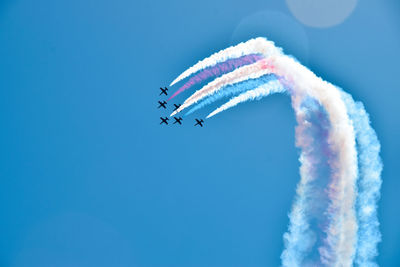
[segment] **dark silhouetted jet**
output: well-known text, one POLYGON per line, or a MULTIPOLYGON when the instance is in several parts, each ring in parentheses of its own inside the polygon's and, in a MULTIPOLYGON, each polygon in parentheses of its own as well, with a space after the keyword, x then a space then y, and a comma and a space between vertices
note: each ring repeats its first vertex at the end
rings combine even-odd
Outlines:
POLYGON ((182 124, 182 120, 183 120, 181 117, 177 118, 178 117, 174 117, 175 121, 173 124, 178 123, 181 125, 182 124))
POLYGON ((175 111, 182 105, 180 104, 174 104, 175 107, 173 111, 175 111))
POLYGON ((166 108, 167 101, 166 103, 166 101, 160 102, 162 101, 158 101, 159 105, 158 108, 163 107, 165 110, 166 108))
POLYGON ((166 122, 170 119, 167 117, 164 118, 160 117, 161 121, 160 124, 166 123, 164 124, 168 125, 168 122, 166 122))
POLYGON ((162 88, 160 87, 161 92, 160 95, 164 94, 167 95, 168 88, 166 87, 162 88))
POLYGON ((202 128, 203 126, 202 122, 203 123, 204 122, 201 118, 200 120, 198 119, 194 119, 196 120, 196 124, 193 126, 200 125, 202 128))

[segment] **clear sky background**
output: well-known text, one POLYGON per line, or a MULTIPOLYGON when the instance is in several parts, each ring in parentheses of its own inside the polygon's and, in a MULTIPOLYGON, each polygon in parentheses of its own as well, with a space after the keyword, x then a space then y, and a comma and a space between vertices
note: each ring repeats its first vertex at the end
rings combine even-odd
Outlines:
MULTIPOLYGON (((169 104, 167 111, 157 110, 159 87, 166 86, 182 71, 199 60, 234 43, 258 36, 264 36, 274 41, 323 78, 343 88, 365 104, 381 142, 384 165, 382 195, 379 205, 379 216, 383 240, 380 244, 378 261, 381 266, 400 266, 400 174, 398 154, 400 147, 400 79, 400 3, 396 1, 363 0, 359 2, 346 20, 332 27, 320 28, 306 26, 295 17, 284 1, 253 0, 239 1, 214 1, 75 0, 57 1, 1 0, 0 8, 0 266, 26 267, 103 266, 279 266, 283 246, 282 235, 287 230, 289 212, 299 177, 298 151, 294 145, 295 120, 288 96, 276 95, 257 102, 247 103, 206 121, 203 128, 193 127, 195 117, 202 118, 213 109, 209 108, 184 118, 183 125, 159 126, 159 116, 170 114, 172 103, 180 103, 188 94, 183 94, 169 104)), ((306 16, 323 16, 317 11, 306 16)))

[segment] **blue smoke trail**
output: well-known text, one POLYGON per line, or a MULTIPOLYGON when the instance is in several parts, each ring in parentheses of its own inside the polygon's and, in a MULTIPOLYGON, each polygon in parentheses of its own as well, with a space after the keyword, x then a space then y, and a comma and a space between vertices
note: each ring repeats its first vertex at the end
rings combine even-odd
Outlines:
POLYGON ((382 183, 381 176, 383 165, 379 156, 380 148, 380 144, 376 134, 370 123, 369 116, 361 102, 355 102, 350 95, 342 91, 342 97, 346 105, 350 117, 353 122, 356 133, 356 137, 358 149, 359 174, 358 187, 358 197, 356 205, 357 213, 357 218, 359 223, 358 236, 358 249, 356 255, 355 262, 360 266, 372 267, 378 265, 373 261, 377 254, 377 245, 381 240, 381 235, 379 229, 379 223, 377 215, 377 202, 380 196, 380 188, 382 183))

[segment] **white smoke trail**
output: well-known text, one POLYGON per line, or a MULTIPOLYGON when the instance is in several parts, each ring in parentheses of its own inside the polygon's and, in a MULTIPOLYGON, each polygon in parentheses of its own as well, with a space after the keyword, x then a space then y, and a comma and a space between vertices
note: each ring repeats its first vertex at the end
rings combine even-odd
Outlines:
POLYGON ((200 61, 185 71, 174 80, 170 85, 171 86, 178 82, 199 71, 208 67, 216 65, 218 63, 223 62, 229 59, 241 57, 241 56, 251 54, 262 54, 268 57, 268 56, 279 52, 280 50, 279 48, 275 47, 274 43, 263 38, 256 38, 250 40, 246 42, 241 43, 235 46, 230 47, 220 51, 200 61))
POLYGON ((209 118, 219 113, 235 106, 239 104, 240 103, 252 100, 260 99, 273 93, 280 93, 285 91, 285 90, 282 86, 279 81, 274 80, 260 86, 255 89, 245 92, 233 98, 229 101, 209 114, 206 118, 209 118))

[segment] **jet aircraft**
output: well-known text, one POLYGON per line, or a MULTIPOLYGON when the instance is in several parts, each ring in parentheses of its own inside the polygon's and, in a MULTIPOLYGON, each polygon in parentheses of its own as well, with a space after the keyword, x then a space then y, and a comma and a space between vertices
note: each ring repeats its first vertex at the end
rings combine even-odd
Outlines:
POLYGON ((203 123, 204 122, 201 118, 200 120, 198 119, 194 119, 196 120, 196 124, 193 126, 200 125, 202 128, 203 126, 202 122, 203 123))
POLYGON ((167 101, 166 103, 166 101, 160 102, 162 101, 158 101, 159 105, 158 108, 163 107, 165 110, 166 108, 167 101))
POLYGON ((182 105, 180 104, 174 104, 175 107, 173 111, 175 111, 182 105))
POLYGON ((166 87, 162 88, 160 87, 161 92, 160 95, 164 94, 167 95, 168 88, 166 87))
POLYGON ((173 124, 178 123, 181 125, 182 124, 182 120, 184 120, 180 117, 176 118, 178 117, 174 117, 175 121, 173 124))
POLYGON ((168 125, 168 122, 169 118, 168 117, 162 118, 164 117, 160 117, 161 120, 160 125, 164 123, 164 124, 168 125))

